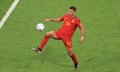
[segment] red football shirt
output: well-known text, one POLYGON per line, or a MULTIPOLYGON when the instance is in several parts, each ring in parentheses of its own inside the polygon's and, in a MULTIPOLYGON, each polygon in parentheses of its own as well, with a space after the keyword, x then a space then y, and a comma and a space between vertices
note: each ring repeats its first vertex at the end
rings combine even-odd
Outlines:
POLYGON ((61 19, 63 22, 62 26, 61 27, 61 28, 57 31, 65 37, 70 38, 72 37, 74 32, 75 32, 76 28, 77 27, 81 28, 82 27, 80 23, 80 19, 79 21, 78 17, 74 16, 72 19, 68 14, 65 14, 65 15, 61 17, 61 19))

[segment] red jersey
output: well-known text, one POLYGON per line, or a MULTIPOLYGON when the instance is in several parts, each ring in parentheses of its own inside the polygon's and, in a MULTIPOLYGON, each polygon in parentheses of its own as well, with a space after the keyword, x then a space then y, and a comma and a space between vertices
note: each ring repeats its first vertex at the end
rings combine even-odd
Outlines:
POLYGON ((72 19, 68 14, 65 14, 65 15, 61 17, 61 19, 63 22, 62 26, 61 27, 57 32, 58 32, 64 36, 66 38, 70 38, 71 40, 71 36, 72 38, 74 31, 75 33, 76 27, 77 27, 81 28, 80 19, 79 21, 78 17, 74 16, 72 19))

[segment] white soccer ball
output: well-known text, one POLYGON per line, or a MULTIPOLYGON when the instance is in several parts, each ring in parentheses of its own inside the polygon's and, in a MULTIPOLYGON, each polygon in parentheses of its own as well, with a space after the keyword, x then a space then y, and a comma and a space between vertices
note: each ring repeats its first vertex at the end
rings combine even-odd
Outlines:
POLYGON ((43 31, 45 27, 43 23, 40 23, 36 25, 36 29, 39 31, 43 31))

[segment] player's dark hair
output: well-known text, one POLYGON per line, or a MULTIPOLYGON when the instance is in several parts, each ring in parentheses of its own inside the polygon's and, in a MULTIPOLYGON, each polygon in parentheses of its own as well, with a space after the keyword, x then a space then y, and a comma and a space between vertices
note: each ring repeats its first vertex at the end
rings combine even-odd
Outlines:
POLYGON ((71 9, 75 11, 76 11, 76 7, 74 6, 70 6, 69 10, 70 9, 71 9))

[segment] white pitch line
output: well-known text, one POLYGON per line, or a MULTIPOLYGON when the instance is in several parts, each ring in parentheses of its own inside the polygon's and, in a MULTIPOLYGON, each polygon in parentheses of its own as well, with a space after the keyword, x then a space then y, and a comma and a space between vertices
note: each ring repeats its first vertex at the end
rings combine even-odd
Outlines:
POLYGON ((8 10, 2 19, 1 18, 0 25, 0 30, 4 24, 12 12, 16 6, 18 4, 19 0, 14 0, 14 1, 11 6, 10 6, 8 10))

